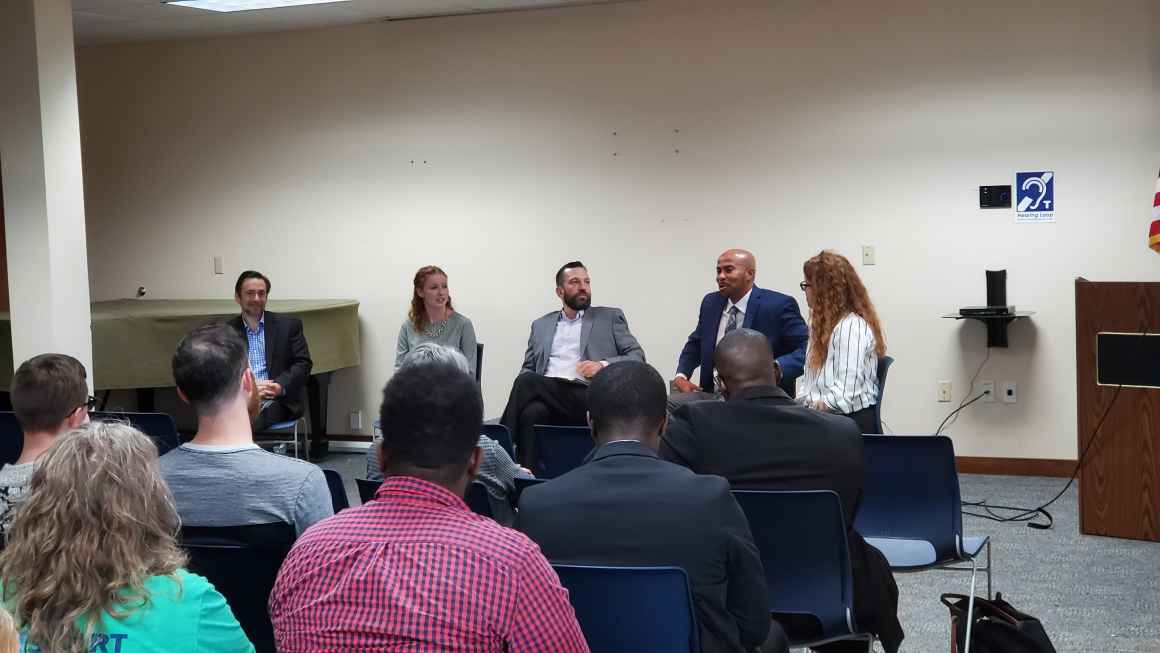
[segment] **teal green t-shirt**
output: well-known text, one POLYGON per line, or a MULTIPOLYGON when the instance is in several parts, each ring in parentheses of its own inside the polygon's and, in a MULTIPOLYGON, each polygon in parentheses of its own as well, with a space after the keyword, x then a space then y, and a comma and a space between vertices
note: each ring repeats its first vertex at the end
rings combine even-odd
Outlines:
MULTIPOLYGON (((254 649, 222 595, 203 577, 181 569, 175 576, 153 576, 146 580, 145 586, 150 596, 149 603, 134 610, 123 619, 116 619, 106 614, 102 615, 99 625, 94 630, 89 649, 90 653, 252 653, 254 649)), ((40 648, 27 640, 27 633, 22 630, 20 652, 25 653, 42 653, 40 648)))

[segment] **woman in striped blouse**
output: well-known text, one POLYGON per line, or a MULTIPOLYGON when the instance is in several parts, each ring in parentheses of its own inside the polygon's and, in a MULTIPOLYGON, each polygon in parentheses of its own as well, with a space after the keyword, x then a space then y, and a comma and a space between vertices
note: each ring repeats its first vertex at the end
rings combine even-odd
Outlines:
POLYGON ((829 250, 825 250, 803 263, 804 280, 801 284, 810 310, 809 340, 803 381, 798 391, 797 402, 816 409, 845 415, 854 419, 864 433, 879 432, 873 412, 879 397, 877 378, 877 360, 886 353, 885 344, 877 314, 865 288, 852 265, 844 256, 829 250))

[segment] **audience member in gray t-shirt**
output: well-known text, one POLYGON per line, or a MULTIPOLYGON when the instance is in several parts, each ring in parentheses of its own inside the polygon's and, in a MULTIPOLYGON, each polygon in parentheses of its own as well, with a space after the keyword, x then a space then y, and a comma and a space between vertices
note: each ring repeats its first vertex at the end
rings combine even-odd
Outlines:
POLYGON ((193 407, 198 419, 198 429, 192 441, 160 457, 161 472, 173 494, 182 524, 194 526, 238 526, 277 522, 292 523, 299 534, 318 521, 334 513, 324 473, 316 465, 262 450, 253 442, 249 410, 260 387, 249 366, 246 340, 228 325, 216 324, 197 328, 183 338, 173 358, 172 365, 179 396, 193 407))
POLYGON ((189 443, 170 451, 160 458, 161 472, 172 492, 183 524, 194 526, 224 526, 282 522, 293 524, 299 534, 318 521, 333 514, 331 498, 322 470, 314 464, 265 451, 255 445, 201 446, 189 443))

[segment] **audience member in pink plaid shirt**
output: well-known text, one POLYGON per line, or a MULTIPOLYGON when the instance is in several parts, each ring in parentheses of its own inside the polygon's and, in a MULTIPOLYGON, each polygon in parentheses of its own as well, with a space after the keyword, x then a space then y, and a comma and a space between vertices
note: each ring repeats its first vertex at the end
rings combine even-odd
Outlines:
POLYGON ((476 445, 482 417, 482 401, 475 381, 452 366, 434 363, 402 369, 385 388, 381 412, 385 481, 374 500, 316 524, 299 539, 281 569, 269 606, 279 653, 296 653, 338 651, 587 652, 587 647, 564 588, 538 548, 528 537, 470 512, 461 499, 482 458, 476 445))

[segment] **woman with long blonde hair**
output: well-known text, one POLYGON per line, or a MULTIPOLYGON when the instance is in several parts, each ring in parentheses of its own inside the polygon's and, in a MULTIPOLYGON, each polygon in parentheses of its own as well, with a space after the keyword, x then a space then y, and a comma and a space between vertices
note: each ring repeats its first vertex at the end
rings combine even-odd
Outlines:
POLYGON ((432 342, 459 350, 467 358, 470 375, 475 379, 478 362, 476 334, 471 320, 453 309, 449 292, 447 274, 437 266, 429 265, 420 268, 414 275, 410 309, 407 317, 400 329, 397 345, 395 369, 400 367, 405 356, 418 345, 425 342, 432 342))
POLYGON ((879 432, 873 413, 879 398, 877 375, 878 359, 886 353, 884 338, 876 311, 861 280, 848 259, 832 250, 825 250, 804 262, 803 271, 805 280, 800 284, 810 309, 809 338, 803 382, 796 397, 799 402, 816 409, 848 416, 856 422, 864 433, 879 432))
POLYGON ((29 495, 16 514, 0 562, 0 589, 5 607, 12 612, 26 642, 25 652, 84 653, 93 650, 127 650, 163 653, 246 653, 254 650, 221 594, 204 578, 185 571, 186 557, 175 542, 179 521, 170 493, 159 474, 155 444, 131 426, 118 422, 95 422, 70 431, 47 451, 32 478, 29 495))

